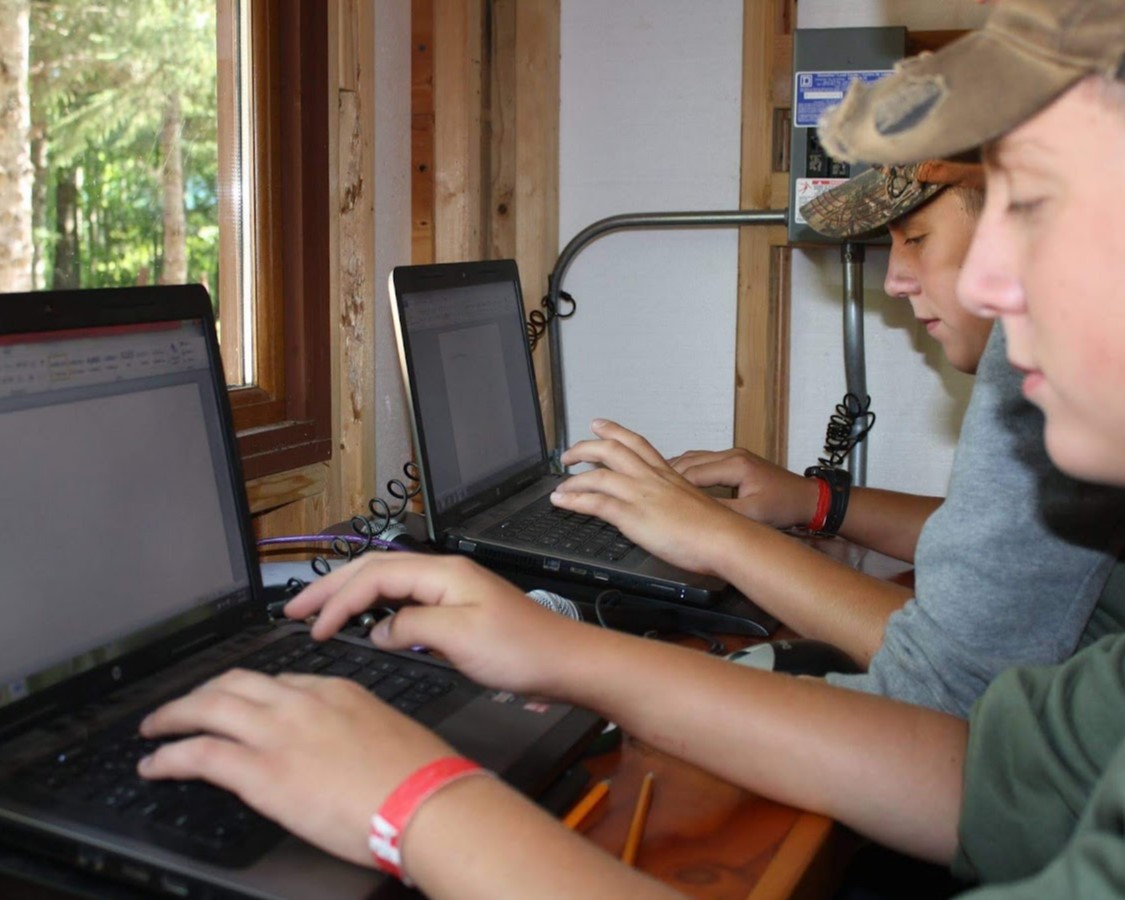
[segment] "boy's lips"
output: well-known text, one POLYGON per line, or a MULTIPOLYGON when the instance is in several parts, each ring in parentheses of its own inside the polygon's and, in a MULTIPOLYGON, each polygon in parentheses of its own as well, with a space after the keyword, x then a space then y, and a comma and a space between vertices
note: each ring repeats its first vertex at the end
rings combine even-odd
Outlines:
POLYGON ((1024 396, 1030 399, 1040 386, 1045 383, 1045 378, 1041 370, 1034 368, 1029 365, 1020 363, 1009 359, 1009 363, 1023 378, 1021 385, 1021 389, 1024 396))
POLYGON ((1024 374, 1021 389, 1025 397, 1032 399, 1042 385, 1045 384, 1045 378, 1042 372, 1035 370, 1021 370, 1024 374))

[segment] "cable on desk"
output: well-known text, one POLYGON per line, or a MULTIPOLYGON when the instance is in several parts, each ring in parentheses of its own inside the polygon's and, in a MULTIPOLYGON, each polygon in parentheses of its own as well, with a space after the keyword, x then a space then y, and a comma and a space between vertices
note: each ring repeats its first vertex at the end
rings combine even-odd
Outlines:
MULTIPOLYGON (((368 516, 356 515, 349 521, 355 535, 340 535, 330 546, 337 559, 342 559, 347 562, 375 547, 385 550, 398 549, 389 541, 380 539, 408 508, 409 501, 420 492, 420 471, 414 461, 407 461, 402 468, 403 474, 410 483, 410 487, 399 478, 392 478, 387 483, 387 493, 397 502, 393 506, 378 495, 368 502, 368 516), (359 538, 359 544, 353 543, 354 538, 359 538)), ((331 571, 331 563, 323 556, 316 556, 311 563, 312 570, 321 577, 331 571)))
MULTIPOLYGON (((414 461, 407 461, 402 468, 406 481, 394 477, 387 482, 387 492, 393 500, 393 505, 378 495, 368 502, 368 515, 354 515, 349 522, 354 534, 339 534, 293 535, 260 539, 256 542, 258 547, 282 544, 328 544, 335 561, 349 561, 373 548, 384 550, 401 549, 390 540, 381 538, 389 528, 400 521, 410 502, 420 491, 420 470, 414 461)), ((312 559, 310 565, 315 575, 324 576, 332 570, 332 563, 326 555, 319 554, 312 559)), ((294 594, 307 583, 292 577, 286 586, 294 594)))
POLYGON ((343 540, 350 544, 365 544, 364 538, 358 536, 348 535, 302 534, 264 538, 257 540, 256 545, 260 547, 283 544, 297 544, 332 543, 339 540, 343 540))
MULTIPOLYGON (((674 634, 678 634, 696 638, 707 644, 707 654, 723 656, 727 652, 724 644, 712 634, 698 629, 683 629, 679 628, 664 630, 650 629, 638 634, 642 637, 658 639, 674 634)), ((624 598, 622 592, 614 587, 602 591, 596 595, 593 605, 595 617, 600 627, 614 630, 614 626, 608 623, 605 617, 605 610, 624 598)))

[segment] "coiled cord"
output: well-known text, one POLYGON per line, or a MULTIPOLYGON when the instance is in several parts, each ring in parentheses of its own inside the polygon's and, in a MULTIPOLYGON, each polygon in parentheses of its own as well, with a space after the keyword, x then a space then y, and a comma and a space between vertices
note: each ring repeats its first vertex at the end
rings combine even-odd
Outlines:
POLYGON ((845 394, 841 403, 837 404, 827 426, 825 445, 826 457, 820 457, 818 461, 823 467, 836 468, 842 465, 856 444, 863 440, 873 427, 876 419, 875 413, 869 410, 871 399, 868 395, 861 403, 857 396, 849 392, 845 394), (861 428, 856 429, 856 422, 862 422, 861 428))
POLYGON ((543 309, 534 309, 529 312, 526 326, 530 349, 534 351, 541 337, 545 333, 550 322, 556 319, 567 319, 574 315, 576 308, 576 301, 567 291, 559 291, 559 300, 569 305, 565 312, 558 309, 550 299, 550 292, 543 297, 540 304, 543 309))
MULTIPOLYGON (((376 546, 387 549, 390 543, 379 539, 406 510, 410 500, 420 492, 420 470, 412 460, 404 464, 402 471, 409 484, 398 478, 392 478, 387 483, 387 492, 395 503, 394 507, 378 495, 368 502, 368 516, 354 515, 350 521, 354 535, 339 535, 331 541, 331 549, 336 558, 349 561, 376 546)), ((325 556, 317 555, 311 562, 312 569, 319 577, 331 572, 331 564, 325 556)))

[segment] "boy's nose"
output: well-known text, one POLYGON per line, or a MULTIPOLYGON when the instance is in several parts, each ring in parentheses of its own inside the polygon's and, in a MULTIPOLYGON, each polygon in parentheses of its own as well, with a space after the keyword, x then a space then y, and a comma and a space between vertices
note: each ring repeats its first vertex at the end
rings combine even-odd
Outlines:
POLYGON ((962 306, 978 317, 989 318, 1017 313, 1023 310, 1023 296, 1022 287, 1012 274, 1012 267, 1008 264, 1010 247, 1002 240, 998 240, 986 224, 985 228, 978 228, 959 276, 956 289, 958 299, 962 306))
POLYGON ((907 299, 913 294, 918 293, 918 285, 917 280, 908 270, 897 264, 892 259, 888 266, 887 274, 884 283, 884 290, 891 297, 899 299, 907 299))

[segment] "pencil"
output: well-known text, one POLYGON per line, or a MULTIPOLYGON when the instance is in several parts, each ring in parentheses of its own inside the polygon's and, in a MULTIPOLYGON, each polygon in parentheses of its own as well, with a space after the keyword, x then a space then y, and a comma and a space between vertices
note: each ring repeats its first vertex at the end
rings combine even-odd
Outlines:
POLYGON ((583 825, 595 809, 608 794, 610 780, 603 780, 595 784, 568 813, 563 820, 563 824, 568 828, 576 830, 583 825))
POLYGON ((621 858, 624 863, 630 866, 634 865, 641 841, 643 837, 652 801, 654 773, 650 771, 645 775, 640 788, 621 858))

